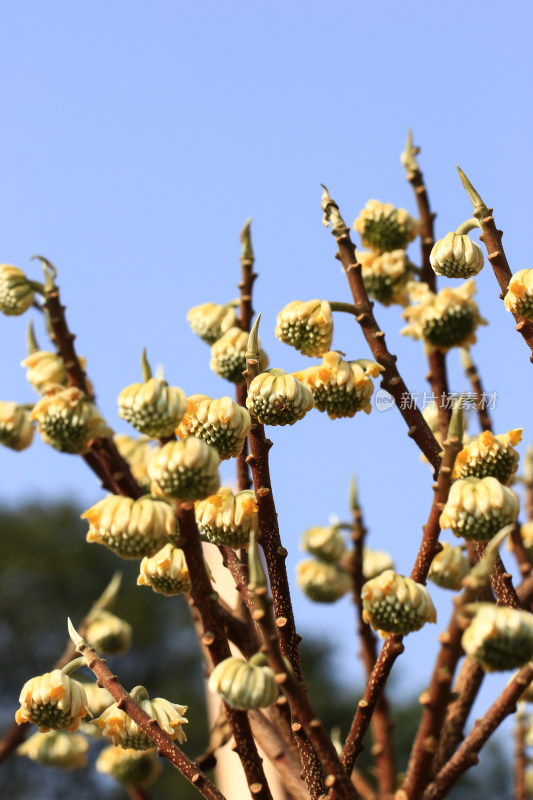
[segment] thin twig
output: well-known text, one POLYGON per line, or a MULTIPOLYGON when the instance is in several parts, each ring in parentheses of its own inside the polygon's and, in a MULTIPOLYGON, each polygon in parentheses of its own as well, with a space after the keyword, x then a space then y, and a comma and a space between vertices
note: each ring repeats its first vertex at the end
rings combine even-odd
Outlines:
POLYGON ((481 719, 477 720, 472 731, 466 738, 461 746, 440 771, 424 793, 423 800, 439 800, 447 796, 450 789, 457 781, 465 771, 478 762, 478 753, 490 736, 507 716, 515 712, 518 701, 526 688, 533 679, 533 663, 529 663, 521 668, 481 719))
POLYGON ((131 697, 108 667, 105 660, 101 659, 87 641, 78 635, 76 641, 76 649, 85 659, 88 666, 96 677, 99 686, 107 689, 117 703, 118 707, 126 713, 150 738, 156 746, 158 755, 164 757, 184 775, 200 793, 210 800, 226 800, 220 792, 198 768, 163 731, 155 720, 151 720, 148 715, 131 697))
POLYGON ((384 369, 381 375, 381 386, 394 397, 396 404, 408 427, 408 434, 417 444, 437 474, 441 463, 440 453, 441 449, 422 414, 415 404, 405 402, 405 398, 411 396, 396 366, 397 357, 389 352, 385 342, 385 333, 380 328, 373 314, 373 304, 369 299, 362 277, 361 265, 357 263, 355 247, 351 240, 349 230, 340 216, 338 205, 331 199, 325 189, 322 202, 326 220, 330 220, 332 224, 332 232, 337 242, 338 252, 336 256, 341 262, 344 268, 357 312, 357 320, 375 359, 384 369))
POLYGON ((515 725, 514 775, 513 800, 529 800, 530 796, 527 790, 526 781, 526 777, 527 759, 525 751, 525 737, 527 729, 524 711, 520 707, 516 716, 515 725))
MULTIPOLYGON (((202 643, 208 651, 213 666, 230 657, 231 653, 225 632, 217 595, 214 591, 208 575, 193 509, 177 504, 176 512, 180 527, 180 544, 184 552, 190 575, 192 600, 200 615, 203 627, 202 643)), ((227 718, 235 740, 235 748, 240 758, 250 790, 258 800, 272 800, 271 795, 257 751, 246 712, 234 709, 225 704, 227 718)))

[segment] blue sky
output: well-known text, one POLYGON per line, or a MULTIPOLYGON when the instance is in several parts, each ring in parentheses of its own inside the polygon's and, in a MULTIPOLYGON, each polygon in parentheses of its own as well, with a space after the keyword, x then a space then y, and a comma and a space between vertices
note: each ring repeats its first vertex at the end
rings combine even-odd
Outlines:
MULTIPOLYGON (((230 395, 233 388, 209 372, 209 349, 192 335, 184 318, 189 307, 205 301, 225 302, 235 296, 239 273, 239 230, 251 215, 257 272, 254 307, 263 312, 262 341, 273 365, 290 371, 314 364, 275 340, 276 313, 292 299, 350 300, 347 284, 334 255, 334 240, 320 223, 320 182, 326 184, 350 224, 370 197, 392 202, 415 213, 414 199, 398 158, 411 125, 434 209, 438 237, 455 228, 472 213, 454 166, 459 163, 494 212, 513 271, 530 266, 529 210, 532 158, 530 5, 516 2, 505 12, 497 2, 357 4, 343 0, 332 6, 316 2, 91 2, 29 2, 3 4, 0 51, 2 126, 0 215, 2 263, 14 263, 39 280, 38 266, 28 258, 41 252, 57 265, 62 296, 79 353, 85 355, 103 414, 116 431, 129 431, 116 414, 116 397, 123 387, 140 379, 140 353, 146 345, 152 364, 164 363, 167 379, 188 394, 230 395)), ((346 518, 349 475, 357 471, 372 546, 390 548, 400 572, 410 571, 431 500, 431 479, 397 412, 375 412, 335 423, 315 412, 291 429, 271 429, 274 488, 291 574, 299 557, 297 542, 306 526, 327 523, 331 512, 346 518)), ((500 301, 494 276, 486 267, 477 279, 480 309, 491 325, 482 329, 473 353, 488 391, 499 391, 495 415, 497 433, 523 426, 525 442, 533 439, 530 398, 532 383, 528 352, 500 301)), ((84 508, 103 495, 81 459, 52 451, 38 440, 24 454, 0 451, 1 502, 68 497, 84 508)), ((1 399, 28 402, 34 398, 19 364, 25 354, 27 316, 0 320, 1 399)), ((375 310, 410 390, 424 392, 426 367, 420 344, 397 336, 401 323, 397 307, 375 310)), ((319 633, 351 613, 347 600, 333 610, 314 607, 295 592, 298 628, 319 633)), ((362 334, 348 317, 337 322, 334 346, 353 358, 369 357, 362 334)), ((339 674, 351 682, 356 649, 350 621, 347 633, 337 632, 343 658, 339 674)), ((406 650, 434 649, 436 630, 429 625, 406 650)), ((456 353, 449 354, 451 389, 465 389, 456 353)), ((427 679, 427 662, 406 656, 420 683, 427 679)), ((46 337, 38 319, 36 334, 44 347, 46 337)), ((225 481, 234 477, 227 462, 221 470, 225 481)), ((438 627, 449 615, 449 604, 443 605, 438 627)), ((413 685, 405 668, 398 682, 413 685)))

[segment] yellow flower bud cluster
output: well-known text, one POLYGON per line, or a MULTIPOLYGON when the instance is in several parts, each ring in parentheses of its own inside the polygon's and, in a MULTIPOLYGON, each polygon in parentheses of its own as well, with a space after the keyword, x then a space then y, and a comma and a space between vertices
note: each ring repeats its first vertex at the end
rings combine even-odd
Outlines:
POLYGON ((139 576, 137 580, 138 585, 150 586, 155 592, 169 596, 190 592, 191 586, 189 571, 183 551, 169 543, 153 556, 144 558, 141 563, 139 576))
POLYGON ((225 333, 231 328, 236 327, 236 314, 235 310, 232 306, 224 305, 220 305, 208 302, 191 308, 187 314, 187 319, 193 332, 208 344, 212 345, 225 333))
POLYGON ((478 603, 473 607, 474 617, 462 636, 462 645, 465 652, 489 671, 500 671, 514 669, 533 659, 533 615, 529 612, 496 605, 489 603, 478 603))
POLYGON ((503 485, 495 477, 487 477, 480 479, 472 477, 458 480, 452 484, 447 501, 440 517, 440 525, 441 529, 450 528, 456 536, 475 541, 488 541, 505 526, 516 521, 519 511, 519 500, 515 493, 503 485))
POLYGON ((505 307, 510 312, 533 321, 533 269, 522 269, 513 275, 509 284, 504 300, 505 307))
POLYGON ((95 438, 111 436, 113 432, 106 424, 97 408, 78 387, 58 387, 51 390, 37 402, 31 413, 31 419, 36 421, 38 430, 45 442, 60 451, 75 454, 84 453, 88 448, 91 440, 95 438))
POLYGON ((513 448, 522 440, 522 429, 514 429, 505 434, 495 436, 489 431, 484 431, 480 436, 469 442, 457 456, 452 474, 452 480, 473 476, 479 478, 490 476, 497 478, 502 484, 508 484, 513 474, 518 470, 519 453, 513 448))
MULTIPOLYGON (((243 373, 247 368, 246 356, 249 334, 237 327, 232 327, 212 345, 210 366, 214 373, 234 383, 245 383, 243 373)), ((268 359, 265 353, 261 350, 259 361, 259 370, 263 371, 268 365, 268 359)))
POLYGON ((330 603, 337 601, 352 588, 352 580, 350 574, 337 565, 319 560, 305 560, 298 563, 296 577, 297 583, 307 597, 315 602, 330 603))
POLYGON ((77 734, 70 734, 63 731, 52 730, 45 733, 38 732, 31 736, 17 748, 16 754, 26 756, 32 760, 44 765, 68 770, 85 767, 87 763, 86 755, 90 745, 85 737, 77 734))
POLYGON ((370 377, 377 377, 383 368, 377 363, 364 359, 348 362, 343 360, 339 352, 331 351, 325 354, 322 364, 294 373, 294 377, 306 385, 313 394, 316 408, 320 411, 325 411, 330 418, 353 417, 360 409, 369 414, 371 409, 370 400, 375 388, 370 377))
POLYGON ((481 248, 466 235, 453 232, 449 232, 445 237, 437 241, 432 249, 430 256, 430 262, 435 274, 451 278, 459 278, 466 279, 478 275, 484 264, 484 258, 481 248))
POLYGON ((363 559, 362 568, 364 580, 368 581, 376 577, 386 570, 392 570, 394 567, 391 556, 386 551, 380 550, 374 550, 364 546, 363 551, 363 559))
POLYGON ((254 492, 250 490, 244 490, 235 494, 227 487, 221 487, 217 493, 195 504, 195 514, 199 531, 207 536, 210 541, 218 545, 228 546, 237 549, 248 545, 251 532, 258 533, 259 525, 257 512, 258 508, 254 492))
POLYGON ((391 570, 386 570, 377 577, 365 583, 362 590, 363 616, 364 621, 368 623, 383 636, 392 633, 406 634, 418 630, 427 622, 436 622, 436 611, 428 591, 424 586, 391 570))
POLYGON ((300 547, 303 551, 308 552, 324 562, 330 563, 334 563, 339 561, 345 551, 345 543, 340 527, 333 525, 328 526, 315 526, 308 529, 302 535, 300 542, 300 547))
POLYGON ((168 542, 168 537, 176 533, 177 523, 174 511, 167 502, 146 497, 136 500, 115 495, 109 495, 84 512, 81 518, 88 519, 90 526, 86 541, 103 544, 122 558, 131 559, 153 555, 168 542))
POLYGON ((447 287, 435 294, 423 283, 414 283, 408 284, 410 299, 418 305, 409 305, 402 314, 409 324, 401 331, 402 335, 408 335, 416 339, 424 341, 429 350, 436 349, 445 352, 455 346, 463 346, 476 341, 475 332, 478 325, 487 323, 480 315, 477 305, 472 297, 475 292, 475 281, 471 280, 454 289, 447 287))
POLYGON ((293 301, 284 307, 277 317, 275 332, 276 337, 284 343, 295 347, 302 355, 313 356, 321 356, 330 350, 333 336, 333 320, 330 304, 326 301, 315 300, 306 301, 293 301))
POLYGON ((378 253, 371 251, 357 251, 357 259, 362 267, 361 273, 368 295, 386 306, 393 304, 407 305, 408 298, 406 288, 408 283, 412 278, 412 267, 409 262, 405 250, 400 249, 390 252, 378 253))
POLYGON ((463 553, 463 549, 459 546, 453 546, 446 542, 442 542, 442 550, 433 558, 428 575, 428 579, 441 587, 453 590, 459 590, 462 586, 463 581, 470 571, 470 563, 463 553))
POLYGON ((34 390, 40 395, 45 394, 49 389, 55 385, 67 386, 67 376, 63 360, 60 356, 53 352, 36 350, 28 355, 21 363, 21 367, 27 367, 27 372, 26 376, 28 381, 34 390))
POLYGON ((13 265, 5 264, 0 264, 0 311, 9 316, 18 316, 22 314, 33 304, 34 298, 34 291, 23 271, 13 265))
POLYGON ((119 416, 127 421, 138 431, 153 438, 163 437, 172 435, 184 416, 188 404, 184 393, 179 387, 169 387, 166 381, 151 378, 143 383, 135 383, 127 387, 118 396, 119 416))
POLYGON ((217 451, 203 440, 192 435, 182 440, 169 442, 155 454, 148 468, 148 472, 152 482, 152 490, 154 494, 168 496, 186 502, 192 502, 203 499, 216 492, 220 484, 218 466, 220 461, 217 451))
POLYGON ((354 229, 360 234, 364 246, 379 253, 392 251, 400 249, 404 251, 407 246, 419 233, 419 226, 417 221, 411 217, 405 209, 395 207, 390 203, 384 204, 377 200, 373 199, 367 202, 354 223, 354 229))
POLYGON ((125 653, 131 645, 132 633, 132 628, 129 623, 106 610, 101 610, 91 616, 86 632, 86 638, 99 654, 106 655, 113 655, 125 653))
POLYGON ((158 761, 154 750, 137 750, 111 745, 100 752, 95 764, 97 771, 111 777, 124 785, 145 788, 155 781, 162 770, 162 766, 158 761))
POLYGON ((251 427, 251 420, 248 411, 235 402, 229 396, 214 400, 204 395, 197 394, 189 397, 186 412, 176 432, 181 439, 191 436, 195 436, 203 440, 216 449, 221 460, 238 456, 242 451, 246 437, 251 427))
POLYGON ((278 687, 273 670, 266 663, 265 657, 261 654, 257 654, 247 662, 237 657, 229 657, 218 664, 210 675, 208 686, 210 691, 218 693, 229 706, 238 709, 251 709, 264 708, 273 704, 278 696, 278 687))
POLYGON ((17 723, 30 722, 35 723, 41 732, 45 732, 51 729, 74 732, 78 729, 80 720, 88 714, 88 704, 84 689, 82 684, 66 675, 60 669, 56 669, 51 672, 32 678, 25 683, 21 691, 19 699, 21 706, 16 713, 15 718, 17 723))
POLYGON ((247 408, 256 415, 261 424, 272 425, 291 425, 304 417, 306 413, 314 407, 313 393, 308 387, 292 375, 287 374, 281 369, 271 369, 256 376, 250 384, 246 401, 247 408))
MULTIPOLYGON (((114 703, 93 722, 100 727, 105 735, 110 737, 116 746, 138 750, 148 750, 154 748, 154 743, 142 729, 122 710, 114 703)), ((150 700, 144 687, 134 687, 130 693, 132 697, 151 719, 156 721, 159 726, 172 740, 176 739, 180 743, 185 742, 187 738, 182 726, 188 722, 184 715, 187 710, 186 706, 175 704, 163 698, 156 698, 150 700)))
POLYGON ((21 451, 29 447, 33 439, 34 430, 29 411, 14 402, 10 402, 0 401, 0 444, 16 451, 21 451))
POLYGON ((128 464, 135 480, 139 485, 149 493, 151 480, 148 475, 148 466, 154 455, 155 449, 150 439, 146 437, 135 438, 125 434, 117 434, 112 438, 120 454, 128 464))

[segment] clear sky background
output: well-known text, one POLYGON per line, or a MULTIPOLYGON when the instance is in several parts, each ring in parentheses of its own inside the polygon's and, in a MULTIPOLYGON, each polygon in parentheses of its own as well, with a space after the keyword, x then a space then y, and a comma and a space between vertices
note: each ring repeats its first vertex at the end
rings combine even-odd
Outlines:
MULTIPOLYGON (((164 364, 167 379, 189 394, 232 395, 233 388, 209 371, 209 349, 189 331, 185 316, 190 307, 205 301, 224 302, 237 295, 241 226, 250 215, 256 259, 255 310, 263 312, 262 340, 272 365, 291 371, 315 364, 274 339, 276 313, 292 299, 351 300, 346 281, 334 256, 334 240, 321 224, 320 183, 325 183, 350 224, 370 197, 417 211, 399 156, 411 125, 441 237, 472 214, 454 166, 460 164, 495 215, 513 272, 531 266, 530 219, 533 117, 531 98, 531 5, 520 1, 503 10, 500 2, 395 3, 243 2, 64 2, 4 3, 0 12, 1 132, 0 261, 17 265, 39 281, 39 266, 28 258, 40 252, 57 265, 62 297, 79 352, 86 356, 102 413, 117 432, 129 432, 115 411, 120 389, 141 378, 139 358, 144 345, 153 364, 164 364)), ((391 549, 399 572, 410 572, 431 501, 431 477, 396 410, 383 413, 334 422, 315 411, 292 428, 270 429, 275 496, 291 575, 300 556, 297 543, 305 527, 327 523, 331 513, 346 519, 349 477, 356 471, 372 546, 391 549)), ((487 390, 499 392, 495 413, 496 433, 523 426, 525 443, 533 439, 531 404, 532 375, 527 349, 502 304, 492 271, 486 267, 477 279, 480 311, 490 321, 472 351, 487 390)), ((80 512, 103 495, 82 459, 54 452, 37 439, 23 454, 0 451, 0 502, 9 503, 65 498, 80 504, 80 512)), ((349 601, 330 608, 310 604, 294 589, 298 629, 336 637, 342 657, 335 662, 341 678, 350 684, 360 676, 349 601)), ((26 316, 0 319, 0 398, 26 403, 35 399, 19 365, 25 354, 26 316)), ((421 344, 400 337, 400 309, 374 309, 410 390, 424 392, 426 365, 421 344)), ((429 626, 407 641, 407 654, 398 665, 397 686, 414 695, 426 681, 438 630, 429 626)), ((353 359, 371 356, 352 318, 338 319, 333 345, 353 359)), ((467 389, 454 351, 449 356, 451 389, 467 389)), ((439 630, 451 613, 442 591, 431 589, 439 604, 439 630)), ((220 469, 225 482, 234 479, 231 463, 220 469)), ((36 320, 37 336, 45 348, 42 320, 36 320)), ((409 250, 414 261, 419 259, 418 243, 409 250)))

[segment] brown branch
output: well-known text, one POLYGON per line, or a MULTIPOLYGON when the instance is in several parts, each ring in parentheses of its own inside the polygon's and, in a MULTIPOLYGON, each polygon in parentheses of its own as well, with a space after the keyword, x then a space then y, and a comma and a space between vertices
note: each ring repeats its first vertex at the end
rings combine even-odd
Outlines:
POLYGON ((428 361, 430 369, 426 377, 430 384, 433 395, 438 398, 435 404, 437 409, 439 428, 441 439, 445 438, 448 428, 452 411, 451 405, 447 401, 449 394, 449 389, 446 365, 446 354, 438 349, 432 349, 428 356, 428 361))
MULTIPOLYGON (((324 784, 327 789, 335 788, 339 798, 356 800, 358 795, 341 764, 333 743, 314 712, 307 695, 293 673, 287 669, 280 646, 280 639, 272 611, 272 601, 265 588, 255 588, 254 599, 256 610, 253 615, 258 624, 263 640, 263 648, 270 665, 276 674, 278 684, 288 699, 297 721, 293 722, 293 729, 297 732, 303 727, 326 773, 324 784)), ((314 792, 309 788, 312 797, 314 792)))
MULTIPOLYGON (((356 501, 353 508, 353 526, 351 532, 351 538, 354 546, 351 561, 347 564, 353 580, 353 599, 357 612, 357 620, 358 634, 361 645, 361 656, 367 677, 369 679, 377 658, 377 647, 376 638, 369 624, 364 621, 361 593, 364 582, 363 571, 363 550, 366 533, 361 509, 356 501)), ((392 733, 393 728, 388 701, 383 690, 377 701, 371 724, 373 741, 372 754, 376 762, 377 778, 381 800, 387 800, 393 796, 396 783, 396 763, 392 733)))
POLYGON ((466 738, 458 750, 440 771, 424 793, 423 800, 440 800, 446 796, 451 788, 466 770, 478 762, 478 753, 491 735, 505 718, 516 710, 516 705, 522 694, 533 678, 533 664, 529 663, 521 668, 481 719, 477 720, 472 731, 466 738))
MULTIPOLYGON (((512 575, 507 572, 499 554, 495 558, 494 565, 490 577, 491 586, 497 599, 499 605, 506 606, 516 609, 522 609, 522 605, 518 597, 512 581, 512 575)), ((479 558, 483 556, 487 546, 487 542, 476 542, 475 545, 479 558)))
POLYGON ((417 444, 437 474, 441 463, 440 453, 441 449, 419 409, 413 403, 405 403, 405 398, 411 396, 396 366, 397 357, 389 352, 385 340, 385 333, 380 328, 373 314, 373 304, 369 299, 362 277, 361 265, 357 263, 355 247, 351 240, 349 230, 340 216, 337 204, 325 193, 322 205, 326 217, 332 220, 332 232, 336 239, 338 250, 336 257, 340 260, 345 271, 357 313, 356 319, 360 326, 375 360, 384 368, 381 379, 381 386, 393 396, 397 406, 408 427, 408 434, 417 444))
POLYGON ((250 710, 249 715, 250 721, 254 735, 265 754, 278 772, 291 797, 295 800, 310 800, 310 796, 300 775, 301 767, 298 759, 272 724, 260 710, 250 710))
MULTIPOLYGON (((396 658, 404 651, 403 634, 392 634, 387 637, 371 674, 353 721, 343 750, 342 761, 350 775, 357 759, 363 749, 363 739, 367 731, 379 697, 382 692, 396 658)), ((428 520, 423 529, 423 538, 410 576, 412 580, 424 584, 432 561, 440 547, 438 540, 440 532, 439 519, 450 488, 451 474, 456 456, 461 448, 461 439, 451 435, 444 443, 444 455, 437 482, 434 486, 434 497, 428 520)))
POLYGON ((88 666, 96 677, 99 686, 107 689, 117 703, 119 709, 123 710, 147 735, 156 745, 158 755, 164 757, 184 775, 202 795, 210 800, 226 800, 219 791, 198 768, 163 731, 155 720, 151 720, 148 715, 132 698, 121 685, 116 675, 112 673, 104 660, 100 658, 86 640, 82 639, 77 644, 77 651, 83 655, 88 666))
MULTIPOLYGON (((473 215, 479 222, 481 229, 480 241, 484 243, 488 256, 500 289, 500 299, 503 300, 507 291, 512 275, 505 253, 501 243, 503 232, 497 229, 493 216, 493 209, 487 207, 479 195, 463 173, 459 170, 461 180, 474 208, 473 215)), ((533 323, 513 313, 516 323, 516 330, 521 334, 532 353, 530 360, 533 364, 533 323)))
POLYGON ((478 370, 472 359, 468 349, 464 348, 461 351, 461 359, 466 376, 469 378, 471 385, 476 397, 475 406, 480 425, 482 431, 493 431, 492 421, 484 399, 485 395, 478 370))
MULTIPOLYGON (((231 653, 225 631, 217 595, 214 591, 208 575, 193 509, 178 503, 175 508, 180 527, 180 545, 183 549, 190 575, 192 601, 200 615, 203 627, 202 643, 209 654, 213 666, 230 657, 231 653)), ((234 709, 225 703, 226 716, 235 740, 235 748, 240 758, 251 793, 259 800, 272 800, 271 793, 265 778, 260 757, 259 758, 246 712, 234 709)))

